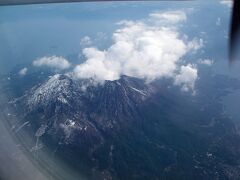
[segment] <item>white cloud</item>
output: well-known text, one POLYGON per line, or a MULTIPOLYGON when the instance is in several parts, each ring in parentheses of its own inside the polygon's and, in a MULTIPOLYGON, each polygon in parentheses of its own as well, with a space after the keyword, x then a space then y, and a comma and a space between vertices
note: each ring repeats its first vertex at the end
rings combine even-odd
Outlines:
POLYGON ((221 18, 217 18, 216 23, 217 26, 220 26, 221 24, 221 18))
POLYGON ((203 39, 199 38, 201 39, 195 38, 193 40, 188 43, 188 50, 191 51, 196 51, 200 49, 204 46, 203 39))
POLYGON ((221 0, 220 3, 220 4, 225 5, 229 7, 232 7, 233 5, 233 1, 231 0, 221 0))
POLYGON ((38 67, 43 66, 45 66, 53 68, 60 70, 68 69, 70 67, 70 63, 64 58, 60 56, 59 57, 57 56, 52 56, 46 57, 48 56, 43 56, 45 57, 42 57, 33 61, 33 65, 38 67))
POLYGON ((80 45, 84 47, 85 46, 90 46, 92 43, 91 38, 89 36, 85 36, 81 39, 80 44, 80 45))
POLYGON ((197 80, 198 76, 198 72, 196 68, 195 66, 194 68, 194 65, 189 64, 187 65, 182 65, 180 71, 181 72, 177 75, 176 75, 174 83, 176 85, 182 86, 182 90, 185 91, 193 90, 192 91, 194 92, 195 81, 197 80))
POLYGON ((204 65, 211 66, 213 64, 213 60, 207 59, 201 59, 197 62, 204 65))
POLYGON ((19 72, 20 77, 21 76, 25 76, 28 70, 26 67, 24 68, 22 68, 19 72))
POLYGON ((188 20, 187 19, 186 13, 183 11, 168 11, 166 12, 157 12, 149 14, 150 18, 153 18, 155 21, 163 23, 175 23, 173 24, 178 23, 184 21, 188 20))
MULTIPOLYGON (((167 12, 157 13, 150 14, 150 18, 156 18, 158 22, 161 19, 166 22, 161 25, 148 20, 150 19, 135 21, 122 21, 118 23, 121 27, 114 32, 112 37, 113 43, 110 47, 104 50, 100 50, 94 47, 85 48, 82 53, 86 58, 85 62, 76 66, 74 70, 74 75, 78 78, 93 78, 100 82, 107 80, 115 80, 120 79, 121 75, 125 75, 144 79, 147 81, 151 81, 162 78, 175 78, 180 68, 181 58, 189 52, 197 50, 203 46, 203 40, 195 38, 191 42, 186 38, 182 38, 176 27, 172 27, 173 23, 177 23, 181 21, 186 21, 186 14, 182 11, 171 11, 167 12), (170 20, 170 24, 166 24, 167 20, 170 20)), ((196 78, 189 78, 189 81, 183 81, 175 84, 185 86, 184 90, 192 90, 195 83, 196 78), (190 80, 194 81, 190 86, 190 80)), ((184 67, 181 67, 181 74, 185 71, 184 67)), ((188 70, 191 67, 187 66, 188 70)))

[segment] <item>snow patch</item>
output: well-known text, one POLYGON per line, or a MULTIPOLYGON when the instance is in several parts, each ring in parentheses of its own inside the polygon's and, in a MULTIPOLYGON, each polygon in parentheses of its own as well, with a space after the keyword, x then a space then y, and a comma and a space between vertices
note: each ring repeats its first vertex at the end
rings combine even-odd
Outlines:
POLYGON ((131 89, 145 96, 146 96, 148 95, 144 92, 140 90, 133 87, 130 87, 131 89))

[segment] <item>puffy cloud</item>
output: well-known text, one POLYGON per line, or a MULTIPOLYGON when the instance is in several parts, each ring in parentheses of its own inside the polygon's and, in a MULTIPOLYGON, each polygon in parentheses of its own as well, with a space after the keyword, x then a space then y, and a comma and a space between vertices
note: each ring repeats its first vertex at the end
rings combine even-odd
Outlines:
POLYGON ((172 76, 176 68, 176 61, 186 53, 187 47, 185 43, 178 39, 178 34, 172 30, 164 28, 162 29, 152 29, 152 28, 140 23, 134 23, 125 27, 116 31, 113 36, 114 44, 106 50, 102 51, 95 48, 86 48, 82 51, 87 60, 84 64, 78 65, 75 70, 76 75, 81 78, 88 78, 93 77, 102 80, 114 80, 119 79, 121 75, 125 75, 153 80, 158 77, 167 76, 172 76), (171 47, 175 44, 175 48, 171 47))
POLYGON ((25 76, 28 70, 26 67, 24 68, 22 68, 19 72, 20 77, 21 76, 25 76))
POLYGON ((120 72, 118 72, 122 69, 119 67, 118 69, 118 61, 107 60, 106 57, 106 53, 103 51, 98 50, 95 48, 86 48, 83 50, 83 54, 86 56, 87 60, 85 63, 81 64, 76 66, 74 70, 75 75, 79 78, 93 78, 98 81, 111 80, 115 80, 120 78, 120 72))
POLYGON ((188 50, 191 51, 196 51, 202 48, 204 44, 203 41, 203 39, 199 38, 201 39, 195 38, 193 40, 188 43, 188 50))
POLYGON ((207 59, 201 59, 197 62, 204 65, 211 66, 213 64, 213 60, 207 59))
POLYGON ((220 4, 225 5, 229 7, 232 7, 233 5, 233 1, 231 0, 221 0, 220 3, 220 4))
POLYGON ((192 91, 194 92, 195 81, 197 80, 198 76, 198 72, 197 70, 193 65, 189 64, 187 65, 182 65, 180 71, 181 72, 177 75, 176 75, 175 79, 174 84, 182 86, 182 90, 185 91, 193 90, 192 91))
MULTIPOLYGON (((170 78, 176 78, 180 68, 181 58, 189 52, 197 50, 203 46, 203 41, 195 38, 191 42, 186 38, 182 38, 176 27, 171 26, 175 23, 186 20, 186 14, 182 11, 169 11, 171 12, 153 13, 149 15, 151 19, 136 21, 122 21, 118 23, 121 27, 112 34, 113 44, 108 48, 104 50, 100 50, 94 47, 85 48, 82 52, 86 58, 85 62, 76 66, 74 70, 74 75, 78 78, 93 78, 100 82, 107 80, 115 80, 120 79, 121 75, 125 75, 144 79, 148 82, 165 77, 170 78), (162 25, 152 22, 153 16, 159 23, 159 20, 164 21, 162 25), (169 24, 165 23, 169 20, 169 24)), ((175 84, 184 86, 184 90, 192 90, 195 82, 196 78, 190 78, 189 81, 180 81, 180 77, 184 75, 185 70, 183 65, 180 72, 183 75, 179 77, 175 84), (190 83, 190 80, 195 81, 190 83)), ((194 69, 194 68, 186 65, 187 69, 194 69)))
POLYGON ((90 46, 92 43, 91 38, 89 36, 85 36, 81 39, 80 44, 80 45, 84 47, 85 46, 90 46))
POLYGON ((40 58, 39 58, 34 61, 33 60, 33 65, 38 67, 42 66, 46 66, 52 68, 54 68, 60 70, 68 69, 70 67, 70 63, 64 58, 60 56, 59 57, 57 56, 48 56, 50 57, 45 56, 40 58))

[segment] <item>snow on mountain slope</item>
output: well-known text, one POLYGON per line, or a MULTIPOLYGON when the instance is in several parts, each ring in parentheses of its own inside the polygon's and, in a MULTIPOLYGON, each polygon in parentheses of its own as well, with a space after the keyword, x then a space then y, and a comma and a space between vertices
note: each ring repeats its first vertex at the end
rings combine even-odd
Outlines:
POLYGON ((128 127, 129 123, 141 118, 139 112, 139 108, 142 104, 150 95, 154 91, 151 86, 146 84, 141 80, 124 76, 120 79, 116 81, 107 81, 103 84, 97 84, 89 79, 81 80, 75 79, 70 75, 56 74, 40 84, 27 91, 23 97, 17 102, 23 106, 25 116, 29 121, 37 127, 36 132, 43 126, 45 127, 45 134, 58 134, 58 136, 62 138, 56 138, 57 140, 64 139, 64 143, 82 144, 89 143, 89 146, 94 146, 97 144, 102 143, 104 134, 107 133, 113 133, 124 127, 128 127), (76 137, 86 137, 81 139, 76 137))

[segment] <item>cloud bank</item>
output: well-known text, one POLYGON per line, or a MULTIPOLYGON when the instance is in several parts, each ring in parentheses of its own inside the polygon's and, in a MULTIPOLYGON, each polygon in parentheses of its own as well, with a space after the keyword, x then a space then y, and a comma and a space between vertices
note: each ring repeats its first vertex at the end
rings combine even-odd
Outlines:
POLYGON ((182 11, 168 11, 166 12, 159 12, 151 13, 150 12, 149 17, 154 19, 155 21, 168 24, 171 23, 175 24, 181 22, 186 21, 187 19, 186 13, 182 11))
POLYGON ((148 82, 162 78, 173 78, 176 85, 182 86, 184 91, 193 90, 195 82, 197 78, 197 70, 195 66, 191 65, 180 65, 182 57, 188 53, 197 50, 203 46, 202 40, 195 38, 191 41, 186 38, 186 36, 180 34, 178 30, 178 23, 188 20, 185 11, 168 11, 166 12, 159 12, 151 13, 147 19, 136 21, 123 21, 119 22, 120 28, 115 31, 112 36, 113 43, 110 47, 104 50, 100 50, 95 47, 84 48, 82 52, 86 59, 84 63, 77 65, 74 69, 74 76, 78 78, 92 78, 100 82, 107 80, 117 80, 123 75, 145 79, 148 82))
POLYGON ((40 67, 40 66, 44 66, 60 70, 68 69, 71 65, 66 59, 60 56, 59 57, 57 56, 45 56, 40 58, 39 58, 34 61, 33 62, 33 66, 40 67))

